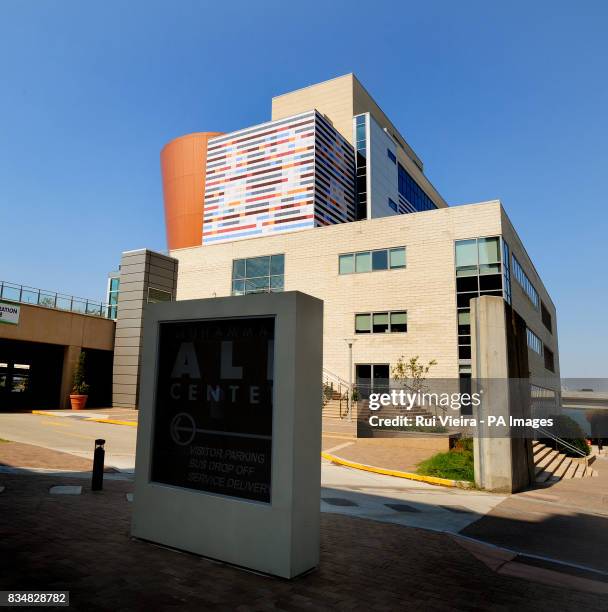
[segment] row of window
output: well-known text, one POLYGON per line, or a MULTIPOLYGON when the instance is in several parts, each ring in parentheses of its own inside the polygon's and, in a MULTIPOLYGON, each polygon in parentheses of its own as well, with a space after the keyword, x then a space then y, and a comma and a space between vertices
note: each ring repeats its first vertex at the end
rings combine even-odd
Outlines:
POLYGON ((537 310, 539 307, 539 297, 538 293, 526 274, 523 268, 514 255, 512 256, 513 265, 513 275, 533 304, 537 310))
POLYGON ((540 356, 544 358, 544 364, 545 368, 552 372, 555 372, 554 354, 541 340, 533 331, 528 328, 526 329, 527 339, 528 346, 540 356))
POLYGON ((402 165, 398 163, 398 190, 400 195, 404 198, 414 207, 416 211, 434 210, 438 207, 434 203, 405 169, 402 165))
POLYGON ((339 274, 343 275, 356 273, 394 269, 406 268, 406 251, 405 247, 397 247, 393 248, 344 254, 339 255, 339 274))
POLYGON ((392 311, 390 312, 384 312, 362 313, 355 315, 355 331, 357 334, 382 333, 400 333, 407 332, 407 311, 392 311))
POLYGON ((534 351, 541 356, 543 355, 543 344, 540 338, 528 327, 526 331, 527 335, 527 343, 529 347, 534 351))

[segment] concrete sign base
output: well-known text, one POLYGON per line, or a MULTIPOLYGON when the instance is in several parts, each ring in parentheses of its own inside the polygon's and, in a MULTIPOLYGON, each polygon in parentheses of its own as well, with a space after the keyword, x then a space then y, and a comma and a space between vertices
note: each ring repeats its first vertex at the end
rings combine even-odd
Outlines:
POLYGON ((319 559, 322 341, 323 303, 301 292, 276 293, 153 304, 145 306, 143 351, 140 388, 140 404, 132 536, 289 579, 318 566, 319 559))

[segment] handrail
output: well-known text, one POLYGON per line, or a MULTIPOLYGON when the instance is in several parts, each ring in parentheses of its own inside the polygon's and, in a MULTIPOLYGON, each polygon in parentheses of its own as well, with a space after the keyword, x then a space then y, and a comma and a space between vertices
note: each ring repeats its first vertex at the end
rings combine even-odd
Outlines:
POLYGON ((541 427, 536 430, 545 436, 550 438, 572 452, 576 453, 587 460, 587 455, 583 451, 571 444, 560 438, 551 432, 541 427))
POLYGON ((88 315, 97 316, 107 318, 112 318, 112 306, 103 302, 45 290, 15 283, 0 280, 0 300, 5 300, 17 303, 29 304, 88 315))
POLYGON ((352 386, 348 382, 339 376, 330 371, 323 367, 322 374, 324 381, 326 378, 341 385, 343 385, 347 387, 352 386))

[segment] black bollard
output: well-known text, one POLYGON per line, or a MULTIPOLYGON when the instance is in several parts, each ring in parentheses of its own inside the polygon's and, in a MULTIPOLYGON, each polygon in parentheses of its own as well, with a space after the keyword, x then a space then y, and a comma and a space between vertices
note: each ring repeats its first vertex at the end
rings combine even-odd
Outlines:
POLYGON ((104 462, 105 452, 104 448, 105 440, 101 439, 96 439, 95 444, 93 464, 92 480, 91 491, 99 491, 103 489, 103 482, 104 462))

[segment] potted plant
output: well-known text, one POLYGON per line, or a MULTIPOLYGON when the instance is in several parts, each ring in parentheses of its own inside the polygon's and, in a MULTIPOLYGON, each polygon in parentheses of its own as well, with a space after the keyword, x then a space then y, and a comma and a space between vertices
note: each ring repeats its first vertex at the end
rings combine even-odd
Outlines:
POLYGON ((85 408, 88 397, 89 386, 85 381, 85 353, 81 352, 75 369, 72 388, 72 392, 70 395, 71 408, 74 410, 80 410, 85 408))

